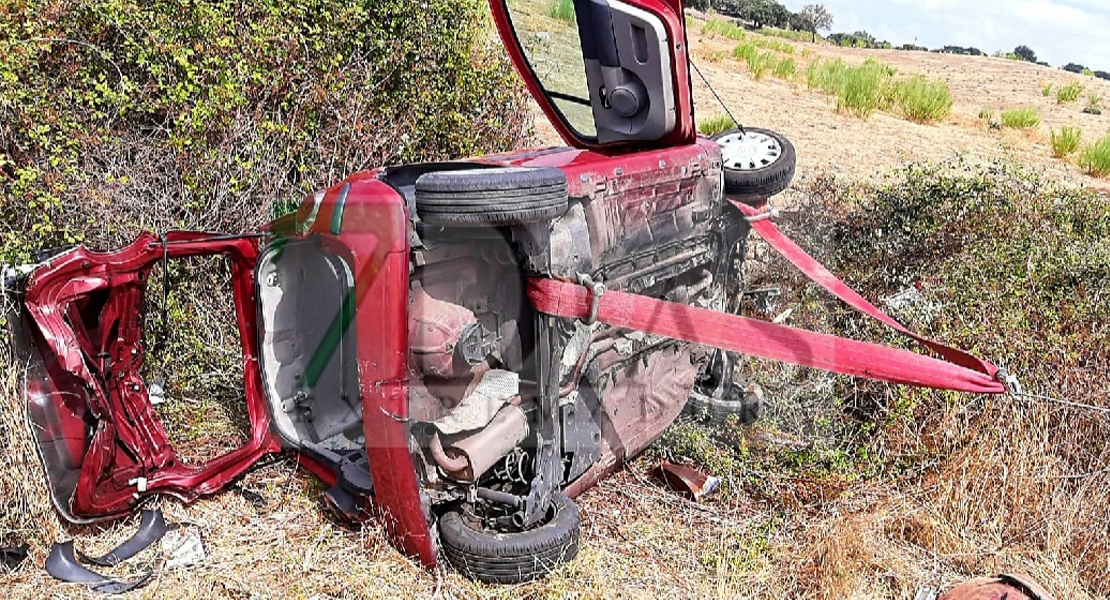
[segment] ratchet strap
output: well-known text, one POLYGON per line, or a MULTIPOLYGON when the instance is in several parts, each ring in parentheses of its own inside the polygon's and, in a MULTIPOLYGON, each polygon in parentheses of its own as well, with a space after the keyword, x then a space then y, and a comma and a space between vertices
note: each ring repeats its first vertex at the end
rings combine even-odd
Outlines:
POLYGON ((851 376, 917 386, 974 393, 1003 393, 1007 391, 999 368, 968 353, 928 339, 910 331, 855 292, 779 231, 764 213, 741 203, 733 202, 760 236, 812 280, 857 310, 880 321, 935 352, 939 358, 740 316, 618 291, 606 291, 603 286, 587 281, 588 285, 543 278, 529 279, 528 297, 539 312, 559 317, 595 320, 614 326, 851 376))

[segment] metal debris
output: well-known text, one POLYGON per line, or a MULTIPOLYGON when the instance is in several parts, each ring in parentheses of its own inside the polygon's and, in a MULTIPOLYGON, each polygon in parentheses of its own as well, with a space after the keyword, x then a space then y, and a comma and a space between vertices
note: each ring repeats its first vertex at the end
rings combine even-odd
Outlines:
POLYGON ((668 461, 663 461, 657 469, 657 473, 670 488, 680 492, 696 502, 717 491, 720 485, 720 481, 717 477, 704 474, 690 467, 674 464, 668 461))

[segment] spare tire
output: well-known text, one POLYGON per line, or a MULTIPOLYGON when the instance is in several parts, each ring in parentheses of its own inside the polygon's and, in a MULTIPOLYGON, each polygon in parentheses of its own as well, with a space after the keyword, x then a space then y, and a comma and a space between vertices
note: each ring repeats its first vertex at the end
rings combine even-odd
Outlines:
POLYGON ((718 427, 726 426, 731 418, 735 416, 737 423, 743 425, 751 425, 758 420, 762 411, 763 393, 758 385, 752 384, 746 387, 732 382, 729 390, 723 398, 716 398, 695 392, 691 393, 684 408, 684 412, 692 416, 697 420, 718 427))
POLYGON ((544 576, 557 566, 574 558, 577 554, 580 532, 580 517, 576 505, 561 492, 552 494, 552 505, 547 521, 538 527, 520 532, 504 533, 487 530, 472 522, 459 511, 448 511, 439 520, 440 540, 448 562, 465 576, 482 582, 508 584, 532 580, 544 576))
POLYGON ((743 130, 735 129, 720 133, 709 138, 721 145, 725 192, 731 198, 750 204, 762 204, 768 198, 785 190, 793 179, 796 167, 796 154, 792 143, 783 135, 767 129, 748 127, 743 130))
POLYGON ((449 226, 513 225, 544 221, 562 215, 568 208, 568 194, 565 174, 557 168, 504 167, 500 168, 478 168, 470 170, 441 171, 424 174, 415 182, 415 203, 417 213, 421 221, 431 224, 449 226))

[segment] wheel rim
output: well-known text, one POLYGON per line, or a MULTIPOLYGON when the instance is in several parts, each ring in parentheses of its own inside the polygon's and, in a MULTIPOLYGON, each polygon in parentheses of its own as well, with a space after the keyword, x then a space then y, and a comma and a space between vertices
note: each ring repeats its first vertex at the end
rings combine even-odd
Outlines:
POLYGON ((778 140, 771 136, 760 132, 749 131, 744 133, 733 133, 718 139, 717 142, 722 149, 722 157, 725 168, 742 171, 750 171, 764 168, 770 166, 782 156, 782 147, 778 140))

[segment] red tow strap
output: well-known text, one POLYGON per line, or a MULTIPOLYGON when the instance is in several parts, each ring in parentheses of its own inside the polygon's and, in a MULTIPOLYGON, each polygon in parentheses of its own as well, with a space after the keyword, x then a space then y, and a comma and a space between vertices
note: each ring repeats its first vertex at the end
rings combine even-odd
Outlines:
MULTIPOLYGON (((589 319, 596 299, 596 319, 607 324, 793 364, 859 377, 903 384, 973 393, 1006 393, 1006 387, 998 378, 999 368, 968 353, 925 338, 910 331, 856 293, 780 232, 769 219, 752 221, 752 228, 773 247, 811 279, 851 306, 891 327, 937 353, 941 359, 901 350, 734 315, 617 291, 607 291, 595 299, 590 288, 578 284, 536 277, 529 281, 528 296, 534 307, 543 313, 566 318, 589 319)), ((733 202, 746 216, 755 217, 763 214, 757 209, 733 202)))

